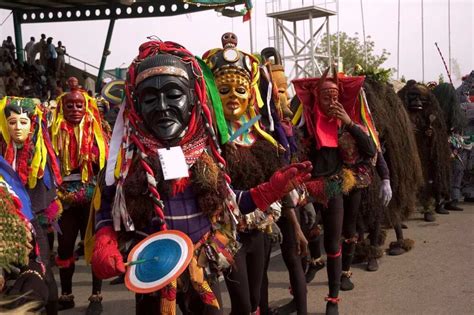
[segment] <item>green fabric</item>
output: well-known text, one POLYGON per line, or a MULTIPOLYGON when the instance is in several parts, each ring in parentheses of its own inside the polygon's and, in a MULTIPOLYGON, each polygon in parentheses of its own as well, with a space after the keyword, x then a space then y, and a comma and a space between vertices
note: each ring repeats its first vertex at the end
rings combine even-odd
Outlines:
POLYGON ((222 103, 217 88, 215 84, 214 77, 210 69, 204 61, 198 57, 196 57, 200 65, 206 84, 208 98, 213 109, 214 110, 215 122, 220 136, 221 144, 225 144, 229 139, 229 135, 226 122, 224 116, 222 103))
POLYGON ((338 180, 334 180, 328 179, 330 180, 325 180, 324 185, 325 183, 325 187, 324 187, 327 198, 330 199, 332 198, 341 192, 341 182, 338 180))

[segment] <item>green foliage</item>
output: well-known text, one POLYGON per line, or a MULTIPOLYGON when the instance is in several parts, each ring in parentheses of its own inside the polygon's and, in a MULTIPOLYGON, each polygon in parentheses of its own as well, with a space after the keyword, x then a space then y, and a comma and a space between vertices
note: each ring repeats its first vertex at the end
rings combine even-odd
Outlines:
POLYGON ((375 81, 383 83, 387 83, 389 80, 391 76, 392 70, 390 69, 376 68, 371 68, 365 69, 356 66, 353 74, 356 75, 363 75, 367 77, 370 77, 375 81))
MULTIPOLYGON (((387 60, 390 53, 383 48, 381 56, 374 53, 375 44, 369 35, 366 37, 367 55, 367 63, 365 59, 365 51, 364 42, 360 40, 358 35, 356 32, 354 37, 349 36, 346 32, 340 32, 340 55, 343 59, 344 69, 345 73, 351 73, 356 66, 359 65, 366 69, 377 69, 387 60)), ((327 54, 327 34, 322 37, 319 47, 315 50, 317 54, 327 54)), ((331 45, 331 52, 332 56, 337 56, 337 33, 330 35, 331 45)), ((323 69, 328 67, 328 61, 323 59, 320 65, 323 69)))

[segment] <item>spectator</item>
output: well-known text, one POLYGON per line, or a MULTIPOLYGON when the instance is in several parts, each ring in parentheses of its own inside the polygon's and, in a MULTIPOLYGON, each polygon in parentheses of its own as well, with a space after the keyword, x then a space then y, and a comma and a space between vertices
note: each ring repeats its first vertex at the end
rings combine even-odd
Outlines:
POLYGON ((8 52, 5 49, 4 54, 2 60, 3 58, 3 65, 4 75, 9 75, 13 68, 12 67, 12 63, 9 61, 11 60, 8 52))
POLYGON ((47 52, 46 56, 47 60, 47 72, 53 75, 55 74, 55 70, 57 55, 56 49, 53 43, 52 42, 53 38, 49 37, 47 40, 47 52))
POLYGON ((0 76, 0 96, 2 99, 5 95, 6 97, 6 88, 5 84, 4 77, 0 76))
POLYGON ((10 36, 8 36, 6 40, 3 41, 2 47, 6 49, 7 49, 8 52, 10 56, 11 60, 15 60, 14 54, 15 52, 15 46, 12 41, 12 37, 10 36))
POLYGON ((57 80, 56 83, 56 88, 55 92, 56 96, 59 96, 64 93, 64 91, 62 85, 61 80, 57 80))
POLYGON ((30 41, 26 44, 24 49, 25 51, 27 62, 30 66, 31 65, 34 63, 34 58, 36 54, 33 55, 35 42, 35 37, 30 37, 30 41))
POLYGON ((85 73, 83 74, 84 82, 84 91, 85 89, 88 93, 93 95, 95 91, 95 81, 85 73))
POLYGON ((46 46, 46 38, 45 34, 41 34, 41 38, 40 41, 34 44, 31 53, 33 61, 32 61, 34 64, 36 57, 37 56, 35 55, 40 54, 40 62, 44 64, 43 62, 44 54, 43 50, 43 46, 46 46))
POLYGON ((58 45, 56 48, 57 55, 56 66, 56 78, 60 78, 65 76, 65 61, 66 47, 62 46, 62 42, 58 40, 58 45))
POLYGON ((24 79, 24 74, 20 68, 18 71, 18 73, 19 74, 15 73, 16 77, 16 84, 20 91, 23 89, 24 79))
POLYGON ((4 65, 5 60, 3 56, 0 56, 0 76, 4 76, 8 73, 6 73, 6 69, 4 65))
POLYGON ((40 63, 46 67, 47 61, 47 50, 48 46, 46 40, 46 36, 45 34, 41 34, 41 39, 39 43, 38 51, 40 54, 40 63))
POLYGON ((13 74, 8 77, 7 78, 7 82, 6 91, 7 95, 12 96, 18 96, 20 95, 20 91, 17 85, 16 79, 13 75, 13 74))
POLYGON ((23 87, 22 90, 22 96, 32 98, 39 97, 39 94, 37 94, 32 83, 30 78, 26 78, 24 81, 23 87))
POLYGON ((41 60, 35 60, 35 62, 34 67, 38 74, 41 76, 45 74, 45 68, 40 61, 41 60))

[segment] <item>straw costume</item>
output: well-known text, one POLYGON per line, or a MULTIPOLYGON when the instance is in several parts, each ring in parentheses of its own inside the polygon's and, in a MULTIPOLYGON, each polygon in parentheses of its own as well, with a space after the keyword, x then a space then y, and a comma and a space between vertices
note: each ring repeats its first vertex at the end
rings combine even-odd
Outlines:
MULTIPOLYGON (((58 193, 64 209, 60 222, 61 232, 58 236, 58 255, 56 262, 60 272, 61 288, 62 293, 59 299, 60 308, 65 309, 74 307, 74 297, 72 293, 72 279, 75 267, 74 249, 76 238, 80 230, 83 238, 87 226, 90 204, 96 180, 96 174, 104 167, 108 152, 108 136, 103 130, 100 116, 95 99, 90 97, 85 91, 79 88, 76 78, 72 77, 68 79, 69 91, 58 97, 56 110, 54 114, 51 129, 53 147, 60 161, 63 182, 59 189, 58 193)), ((101 311, 101 281, 93 275, 93 284, 89 307, 101 311)))
POLYGON ((419 200, 423 208, 424 220, 430 222, 435 221, 434 211, 441 214, 450 214, 444 208, 444 200, 449 198, 450 168, 450 153, 448 141, 448 132, 443 112, 436 98, 433 94, 427 87, 411 79, 398 93, 407 110, 412 123, 422 167, 424 182, 419 194, 419 200), (433 198, 435 202, 435 209, 431 208, 433 198))

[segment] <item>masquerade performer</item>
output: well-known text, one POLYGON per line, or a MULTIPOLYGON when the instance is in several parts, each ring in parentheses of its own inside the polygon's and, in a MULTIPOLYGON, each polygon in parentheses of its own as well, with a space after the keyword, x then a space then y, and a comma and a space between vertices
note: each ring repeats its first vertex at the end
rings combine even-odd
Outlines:
MULTIPOLYGON (((136 294, 136 314, 176 314, 175 306, 177 301, 183 314, 222 314, 217 275, 233 263, 233 258, 239 247, 235 236, 236 228, 233 217, 252 212, 257 208, 266 209, 283 195, 308 178, 311 167, 310 162, 297 164, 276 172, 269 181, 247 191, 231 190, 225 168, 226 163, 219 150, 216 136, 213 129, 203 73, 195 57, 183 47, 173 42, 149 41, 140 46, 138 55, 129 68, 126 86, 126 97, 114 128, 104 186, 99 191, 102 202, 97 206, 95 244, 92 260, 93 269, 100 278, 110 278, 124 272, 125 268, 118 247, 141 240, 147 235, 162 230, 175 229, 187 234, 194 244, 194 254, 187 269, 178 280, 173 281, 155 294, 136 294), (182 164, 176 158, 171 161, 173 169, 184 167, 184 173, 174 175, 169 173, 170 162, 165 155, 170 150, 182 157, 182 164)), ((210 93, 211 97, 218 94, 210 93)))
POLYGON ((30 221, 33 220, 34 216, 28 194, 20 177, 2 157, 0 157, 0 200, 1 198, 0 208, 0 291, 4 291, 8 295, 16 296, 21 295, 22 297, 10 305, 13 308, 31 301, 35 301, 42 307, 47 304, 49 295, 48 288, 45 282, 45 267, 41 259, 34 228, 30 221), (4 285, 9 278, 14 279, 13 286, 5 288, 4 285), (4 270, 6 273, 4 279, 4 270))
MULTIPOLYGON (((231 177, 233 188, 247 190, 269 179, 272 174, 283 164, 283 151, 272 135, 264 131, 257 112, 263 104, 258 88, 261 73, 258 62, 254 57, 237 49, 237 36, 232 33, 226 33, 221 37, 223 49, 216 49, 206 52, 203 57, 213 74, 222 104, 213 103, 217 122, 222 121, 228 128, 223 130, 218 129, 221 139, 230 139, 223 142, 223 156, 227 163, 228 173, 231 177)), ((254 212, 239 218, 239 239, 243 244, 235 257, 235 265, 225 276, 227 287, 231 298, 232 314, 246 314, 258 312, 262 281, 265 271, 265 259, 270 248, 265 246, 265 233, 270 231, 273 222, 277 221, 280 216, 281 204, 273 204, 267 209, 258 209, 254 212)))
POLYGON ((364 77, 347 77, 327 79, 328 69, 321 78, 298 79, 293 81, 297 95, 303 105, 306 128, 308 157, 314 164, 311 181, 307 182, 306 186, 321 212, 324 228, 324 243, 327 256, 327 269, 329 284, 329 293, 327 297, 326 314, 338 314, 338 295, 342 280, 347 281, 350 275, 350 263, 353 253, 355 230, 355 221, 360 202, 361 188, 365 187, 371 183, 370 164, 376 153, 373 130, 369 129, 370 134, 365 133, 365 128, 352 120, 361 117, 361 108, 356 106, 361 87, 364 81, 364 77), (339 239, 342 234, 345 239, 343 243, 344 258, 341 262, 341 249, 339 239), (341 275, 341 268, 347 273, 341 275), (343 198, 342 194, 348 194, 343 198))
POLYGON ((31 222, 36 232, 36 240, 38 244, 42 260, 45 264, 46 271, 45 280, 49 290, 47 309, 47 314, 57 314, 58 293, 56 283, 50 265, 50 253, 47 235, 53 226, 57 226, 57 221, 62 210, 61 204, 57 198, 56 190, 61 181, 61 177, 58 162, 49 138, 46 119, 43 114, 39 100, 34 99, 11 97, 5 97, 0 102, 0 112, 1 132, 5 143, 4 154, 5 159, 19 175, 30 197, 34 217, 31 222))
POLYGON ((463 211, 463 209, 458 206, 458 203, 461 198, 461 187, 464 174, 465 166, 469 157, 472 145, 466 144, 463 135, 463 131, 467 124, 466 117, 461 108, 461 106, 455 90, 451 83, 441 83, 433 89, 433 93, 437 99, 444 114, 446 125, 449 131, 449 141, 451 152, 451 172, 450 199, 445 205, 445 210, 458 211, 463 211))
POLYGON ((474 102, 474 69, 469 75, 463 76, 461 85, 456 89, 456 92, 460 103, 470 103, 474 102))
MULTIPOLYGON (((57 99, 57 108, 54 114, 51 130, 54 149, 60 160, 63 182, 59 189, 59 196, 63 204, 64 210, 60 222, 60 228, 62 232, 58 234, 58 256, 55 262, 59 268, 61 287, 61 295, 59 299, 60 309, 73 308, 75 304, 72 292, 72 279, 75 268, 74 248, 76 239, 80 230, 85 233, 88 220, 90 204, 93 190, 95 186, 96 174, 104 167, 108 152, 108 135, 103 131, 99 112, 95 99, 90 97, 85 91, 80 89, 76 78, 72 77, 68 79, 69 90, 57 99)), ((101 300, 101 281, 93 275, 92 294, 89 299, 90 303, 87 312, 94 313, 100 313, 102 309, 101 300)))
POLYGON ((367 74, 364 86, 367 103, 373 116, 381 144, 381 150, 378 154, 376 168, 378 176, 374 176, 374 183, 368 187, 367 191, 363 198, 361 213, 358 222, 359 240, 356 249, 357 259, 367 261, 367 271, 374 271, 378 269, 377 258, 381 257, 383 253, 380 247, 384 242, 385 236, 380 226, 385 218, 388 224, 394 227, 397 241, 390 244, 389 255, 399 255, 411 249, 413 245, 413 240, 404 238, 401 224, 416 208, 417 192, 422 182, 422 171, 415 139, 411 131, 412 126, 404 106, 391 85, 378 79, 374 76, 367 74), (369 233, 367 240, 364 235, 366 227, 369 233))
MULTIPOLYGON (((264 64, 261 68, 260 90, 262 95, 262 99, 268 101, 260 110, 262 120, 267 130, 271 130, 280 144, 285 148, 284 157, 286 162, 297 159, 297 138, 291 120, 293 114, 289 108, 288 89, 287 79, 279 52, 274 47, 268 47, 262 50, 261 55, 264 64)), ((301 261, 301 257, 306 255, 308 242, 303 232, 303 228, 300 224, 300 219, 307 218, 306 223, 312 225, 315 220, 315 211, 310 203, 303 207, 299 205, 295 210, 295 202, 302 198, 295 191, 291 195, 294 200, 289 196, 283 200, 282 216, 277 223, 278 230, 283 238, 279 242, 282 252, 282 256, 289 273, 291 292, 294 298, 289 303, 271 311, 283 313, 297 312, 301 314, 307 314, 307 292, 304 271, 301 261)), ((260 300, 260 314, 269 314, 268 303, 268 284, 267 271, 271 252, 268 252, 260 300)), ((271 239, 267 238, 271 250, 271 239)))
POLYGON ((430 222, 436 221, 431 208, 431 199, 435 199, 435 211, 440 214, 450 214, 444 207, 444 199, 448 198, 449 193, 450 173, 449 165, 450 155, 447 130, 444 115, 436 98, 433 94, 427 87, 411 79, 398 93, 408 112, 412 123, 423 171, 424 183, 418 197, 423 208, 424 217, 425 221, 430 222))

